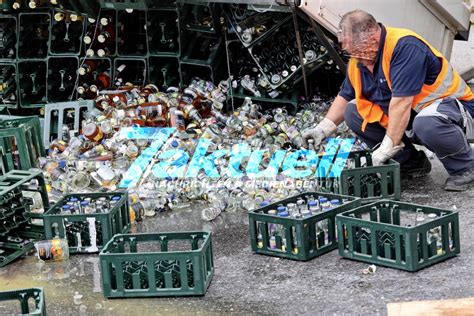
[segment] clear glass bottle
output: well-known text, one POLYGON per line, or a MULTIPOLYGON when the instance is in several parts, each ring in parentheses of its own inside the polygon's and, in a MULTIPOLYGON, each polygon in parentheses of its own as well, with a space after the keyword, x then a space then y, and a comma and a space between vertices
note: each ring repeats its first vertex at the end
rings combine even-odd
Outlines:
POLYGON ((309 201, 308 204, 309 212, 313 215, 319 213, 320 209, 317 201, 315 200, 311 201, 309 201))
POLYGON ((332 210, 333 208, 341 206, 341 201, 338 199, 333 199, 330 201, 331 207, 332 210))
POLYGON ((324 211, 329 211, 331 208, 331 204, 329 200, 328 202, 328 199, 324 197, 323 197, 319 198, 319 199, 321 211, 326 212, 324 211))

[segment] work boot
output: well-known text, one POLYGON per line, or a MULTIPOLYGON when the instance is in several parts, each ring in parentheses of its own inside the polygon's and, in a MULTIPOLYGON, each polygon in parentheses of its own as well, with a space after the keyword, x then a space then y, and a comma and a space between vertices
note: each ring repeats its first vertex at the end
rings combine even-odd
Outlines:
POLYGON ((416 152, 409 160, 405 162, 400 165, 400 169, 401 177, 411 178, 415 178, 422 177, 430 173, 431 169, 431 164, 424 151, 421 150, 416 152))
POLYGON ((470 184, 474 182, 474 166, 473 168, 458 175, 450 176, 448 178, 445 183, 444 190, 449 191, 458 191, 458 192, 467 190, 468 189, 470 184))

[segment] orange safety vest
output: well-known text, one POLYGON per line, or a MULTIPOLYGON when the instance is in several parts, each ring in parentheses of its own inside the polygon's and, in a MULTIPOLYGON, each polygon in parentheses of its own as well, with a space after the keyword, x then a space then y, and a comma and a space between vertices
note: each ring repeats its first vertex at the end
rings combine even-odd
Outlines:
MULTIPOLYGON (((436 100, 450 96, 462 101, 474 100, 474 95, 471 90, 443 55, 418 34, 406 29, 387 27, 385 43, 381 62, 384 75, 390 90, 392 87, 390 76, 390 64, 395 47, 400 39, 407 36, 413 36, 426 44, 431 50, 435 56, 442 60, 442 65, 441 70, 435 82, 431 85, 424 84, 419 94, 414 97, 412 107, 417 113, 436 100)), ((361 131, 365 131, 366 123, 373 123, 377 122, 387 129, 389 118, 382 110, 380 106, 368 101, 362 94, 362 86, 361 73, 358 67, 357 59, 351 58, 348 67, 348 77, 355 91, 357 109, 363 120, 361 131)))

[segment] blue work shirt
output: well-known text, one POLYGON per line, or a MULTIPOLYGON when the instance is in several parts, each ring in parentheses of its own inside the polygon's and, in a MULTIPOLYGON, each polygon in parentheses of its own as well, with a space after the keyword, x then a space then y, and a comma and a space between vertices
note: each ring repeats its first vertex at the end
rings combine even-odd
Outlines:
MULTIPOLYGON (((434 83, 441 70, 441 62, 432 52, 427 45, 418 39, 412 36, 408 36, 400 39, 395 47, 390 67, 390 73, 392 84, 392 92, 389 88, 383 72, 381 60, 386 36, 386 28, 381 24, 381 38, 379 50, 374 67, 373 74, 364 66, 360 64, 358 66, 361 72, 362 88, 362 93, 365 98, 370 101, 381 106, 382 110, 388 114, 389 103, 392 97, 401 97, 414 96, 419 94, 424 84, 430 85, 434 83)), ((341 87, 339 95, 348 101, 355 99, 355 91, 347 76, 341 87)), ((474 101, 461 101, 473 116, 474 116, 474 101)))

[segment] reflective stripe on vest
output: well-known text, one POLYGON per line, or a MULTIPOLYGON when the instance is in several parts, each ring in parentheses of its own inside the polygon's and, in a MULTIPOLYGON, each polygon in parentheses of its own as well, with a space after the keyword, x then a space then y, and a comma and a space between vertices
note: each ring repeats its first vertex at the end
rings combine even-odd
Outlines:
MULTIPOLYGON (((395 47, 400 39, 407 36, 412 36, 418 39, 427 45, 436 57, 442 60, 441 70, 435 82, 431 85, 424 84, 419 94, 414 97, 412 108, 418 112, 436 100, 448 97, 453 97, 459 100, 474 100, 474 95, 471 90, 440 52, 433 47, 419 35, 409 30, 404 29, 387 27, 387 31, 386 36, 382 59, 382 69, 389 88, 392 89, 392 83, 390 79, 390 64, 395 47)), ((351 59, 348 69, 348 77, 355 91, 357 107, 359 114, 363 117, 362 131, 365 131, 365 126, 369 123, 379 122, 384 127, 388 127, 388 116, 386 116, 380 107, 365 99, 362 95, 362 86, 360 69, 357 66, 357 60, 351 59)))

